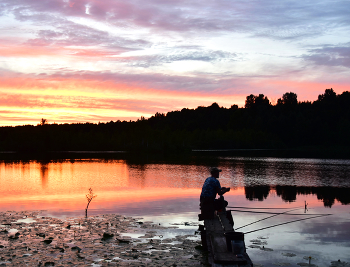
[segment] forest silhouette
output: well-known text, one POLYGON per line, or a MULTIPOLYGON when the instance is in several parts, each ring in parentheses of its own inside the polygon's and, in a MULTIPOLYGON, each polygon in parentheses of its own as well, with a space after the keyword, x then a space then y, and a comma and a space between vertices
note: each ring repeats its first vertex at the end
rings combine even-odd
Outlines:
POLYGON ((142 118, 136 121, 112 121, 104 123, 49 124, 45 118, 36 126, 30 125, 11 127, 0 127, 0 151, 33 152, 64 151, 103 151, 172 152, 182 152, 198 150, 233 149, 269 149, 284 150, 300 148, 305 149, 317 149, 321 151, 325 149, 332 149, 341 153, 349 151, 350 143, 350 92, 346 91, 341 94, 336 94, 333 89, 327 89, 313 102, 307 101, 299 102, 295 93, 290 92, 285 93, 274 106, 264 94, 246 96, 245 107, 239 108, 236 104, 228 108, 220 107, 216 102, 207 107, 200 106, 195 109, 184 108, 180 111, 171 111, 166 114, 158 113, 148 119, 142 118))

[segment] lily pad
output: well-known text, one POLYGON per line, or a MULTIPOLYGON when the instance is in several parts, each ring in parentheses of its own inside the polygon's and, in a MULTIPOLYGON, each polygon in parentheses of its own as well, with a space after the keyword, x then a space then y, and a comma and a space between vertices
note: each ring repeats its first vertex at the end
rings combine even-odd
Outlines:
POLYGON ((283 256, 290 257, 294 257, 297 255, 293 253, 284 252, 286 253, 282 253, 283 256))

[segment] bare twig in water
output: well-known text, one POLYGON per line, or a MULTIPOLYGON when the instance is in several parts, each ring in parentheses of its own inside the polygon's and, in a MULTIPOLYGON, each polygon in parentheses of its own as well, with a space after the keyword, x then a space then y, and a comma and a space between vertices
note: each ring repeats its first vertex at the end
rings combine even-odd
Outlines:
POLYGON ((85 210, 85 213, 87 219, 87 212, 89 205, 92 200, 93 199, 97 197, 97 195, 94 195, 92 189, 92 188, 87 189, 90 191, 88 192, 90 193, 86 194, 87 202, 88 200, 87 206, 85 210))

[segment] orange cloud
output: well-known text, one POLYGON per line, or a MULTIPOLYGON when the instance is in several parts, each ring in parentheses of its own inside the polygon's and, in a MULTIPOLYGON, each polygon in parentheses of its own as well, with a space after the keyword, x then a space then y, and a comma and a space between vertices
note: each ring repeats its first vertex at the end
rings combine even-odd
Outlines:
MULTIPOLYGON (((46 117, 49 121, 64 122, 63 116, 71 113, 69 121, 88 121, 92 122, 116 120, 126 118, 137 119, 143 116, 148 117, 153 115, 157 112, 165 112, 182 109, 184 107, 194 108, 200 105, 208 105, 218 101, 221 105, 229 106, 238 102, 241 97, 222 95, 210 93, 168 90, 159 88, 152 88, 150 82, 132 81, 132 78, 111 80, 109 74, 106 79, 89 75, 68 76, 64 75, 19 75, 5 74, 0 79, 0 90, 3 96, 0 101, 0 112, 2 116, 0 124, 5 125, 18 125, 19 120, 12 118, 19 117, 33 109, 41 117, 46 117), (13 112, 6 121, 6 114, 1 111, 13 112)), ((35 125, 38 119, 34 117, 35 125)))
POLYGON ((244 106, 246 95, 264 93, 273 103, 286 92, 293 92, 297 94, 299 101, 316 100, 318 95, 323 93, 326 88, 333 88, 338 94, 348 89, 348 85, 339 83, 335 84, 271 79, 262 81, 253 81, 236 85, 234 80, 225 80, 213 83, 210 78, 198 77, 171 76, 158 74, 126 74, 106 72, 96 72, 80 71, 71 73, 67 72, 51 74, 22 74, 10 72, 0 73, 0 91, 2 95, 0 102, 0 125, 18 125, 23 117, 23 124, 37 124, 38 119, 45 117, 51 122, 91 122, 125 120, 136 120, 142 116, 149 117, 158 112, 164 113, 185 108, 195 108, 199 106, 208 106, 216 101, 220 106, 229 107, 234 104, 244 106), (221 89, 200 90, 200 86, 207 82, 214 88, 216 87, 221 89), (193 90, 193 83, 198 83, 198 89, 193 90), (250 85, 252 92, 247 93, 250 85))

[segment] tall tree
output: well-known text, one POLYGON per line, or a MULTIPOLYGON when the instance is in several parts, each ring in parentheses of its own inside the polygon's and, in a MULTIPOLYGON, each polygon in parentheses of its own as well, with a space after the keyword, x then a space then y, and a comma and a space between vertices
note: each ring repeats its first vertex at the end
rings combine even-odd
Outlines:
POLYGON ((336 99, 337 95, 336 94, 332 88, 328 89, 326 89, 324 94, 319 95, 318 97, 318 101, 325 102, 332 102, 336 99))
POLYGON ((297 96, 298 95, 292 92, 287 93, 283 94, 282 98, 278 99, 277 104, 278 105, 279 105, 296 106, 298 103, 297 96))
POLYGON ((268 98, 263 94, 259 94, 258 96, 252 94, 246 97, 245 105, 245 108, 254 108, 260 106, 269 106, 270 104, 270 102, 268 98))

